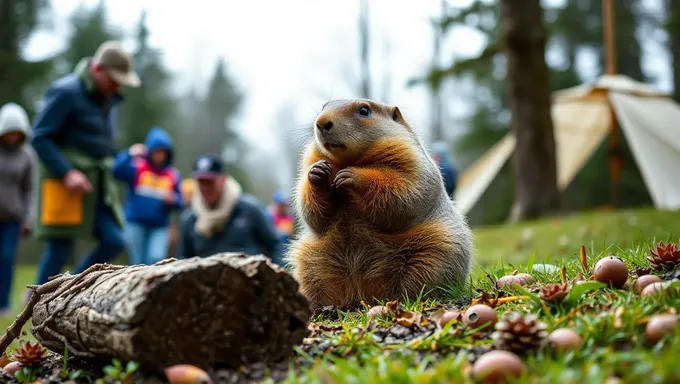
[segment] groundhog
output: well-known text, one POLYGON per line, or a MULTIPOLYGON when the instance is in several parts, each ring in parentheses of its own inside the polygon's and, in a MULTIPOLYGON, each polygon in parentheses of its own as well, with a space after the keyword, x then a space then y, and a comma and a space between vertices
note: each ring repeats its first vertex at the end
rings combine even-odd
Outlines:
POLYGON ((398 107, 385 105, 371 100, 337 100, 325 103, 313 126, 314 134, 303 154, 297 186, 292 196, 299 223, 300 237, 291 243, 285 257, 300 285, 301 292, 308 298, 314 311, 324 306, 332 305, 345 309, 355 308, 363 301, 368 304, 378 300, 413 299, 422 293, 451 284, 465 284, 470 272, 472 260, 472 235, 467 223, 447 194, 440 171, 418 136, 404 118, 398 107))

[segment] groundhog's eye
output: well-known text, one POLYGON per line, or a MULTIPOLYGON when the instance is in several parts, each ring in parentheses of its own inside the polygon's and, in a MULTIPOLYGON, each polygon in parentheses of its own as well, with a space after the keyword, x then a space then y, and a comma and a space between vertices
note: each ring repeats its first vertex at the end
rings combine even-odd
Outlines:
POLYGON ((370 108, 366 106, 362 106, 358 111, 359 115, 365 117, 366 117, 370 116, 371 112, 370 108))

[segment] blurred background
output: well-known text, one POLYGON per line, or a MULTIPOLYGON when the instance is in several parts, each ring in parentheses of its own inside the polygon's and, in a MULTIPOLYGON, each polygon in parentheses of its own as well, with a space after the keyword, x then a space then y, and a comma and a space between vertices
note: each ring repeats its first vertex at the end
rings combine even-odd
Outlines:
MULTIPOLYGON (((207 152, 222 152, 231 173, 248 191, 267 204, 276 189, 292 190, 302 143, 311 133, 311 124, 322 104, 330 99, 363 97, 398 106, 428 146, 435 142, 445 142, 457 170, 461 173, 510 131, 510 118, 506 94, 505 58, 499 46, 500 18, 498 1, 445 0, 193 1, 162 0, 116 1, 37 0, 0 0, 0 105, 13 100, 26 107, 32 120, 48 83, 72 70, 79 58, 92 55, 102 41, 121 39, 135 56, 135 65, 144 85, 138 89, 123 89, 128 100, 121 106, 119 148, 141 142, 154 124, 169 130, 175 142, 177 167, 187 176, 197 155, 207 152)), ((680 74, 676 63, 680 63, 680 0, 619 0, 614 11, 617 72, 680 97, 680 74)), ((593 80, 605 73, 602 2, 598 0, 545 0, 541 2, 548 36, 546 62, 550 70, 550 91, 572 87, 593 80)), ((606 206, 611 200, 607 143, 601 145, 564 192, 560 209, 567 213, 606 206)), ((513 202, 513 164, 507 161, 467 216, 475 227, 505 222, 513 202)), ((650 196, 626 142, 622 142, 623 162, 619 207, 651 205, 650 196)), ((22 243, 21 259, 36 260, 43 247, 33 240, 22 243)))

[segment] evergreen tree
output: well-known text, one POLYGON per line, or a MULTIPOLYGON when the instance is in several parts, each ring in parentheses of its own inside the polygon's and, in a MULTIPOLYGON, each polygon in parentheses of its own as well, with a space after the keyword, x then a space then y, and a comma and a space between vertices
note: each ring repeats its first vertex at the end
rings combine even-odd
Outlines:
MULTIPOLYGON (((126 101, 121 105, 120 120, 120 146, 126 147, 136 143, 143 143, 146 135, 152 126, 161 126, 172 135, 180 128, 176 126, 176 101, 172 96, 168 84, 172 80, 171 73, 163 66, 161 50, 149 46, 149 31, 146 20, 147 14, 145 10, 141 15, 135 37, 137 41, 133 56, 135 68, 142 82, 142 87, 125 89, 126 101)), ((174 140, 177 153, 181 153, 181 140, 174 140)))
POLYGON ((21 54, 21 48, 35 31, 41 27, 41 16, 50 10, 48 0, 1 0, 0 5, 0 74, 0 105, 10 102, 16 102, 23 106, 31 116, 34 110, 34 101, 50 79, 53 63, 53 58, 30 62, 24 59, 21 54))
POLYGON ((245 191, 251 191, 250 181, 247 175, 244 160, 245 156, 248 152, 247 144, 235 129, 233 120, 239 112, 243 97, 241 91, 227 73, 226 62, 221 58, 216 62, 215 70, 209 83, 207 93, 202 102, 187 100, 194 111, 190 116, 187 122, 187 127, 184 131, 185 138, 191 137, 191 148, 187 149, 193 160, 201 154, 210 153, 223 155, 230 174, 241 183, 245 191))
POLYGON ((109 24, 104 1, 100 0, 97 6, 92 11, 81 6, 70 16, 69 21, 73 28, 67 40, 67 47, 61 56, 58 62, 59 67, 58 70, 62 75, 73 71, 78 62, 83 58, 93 56, 99 46, 104 42, 110 40, 120 40, 123 36, 118 28, 109 24))

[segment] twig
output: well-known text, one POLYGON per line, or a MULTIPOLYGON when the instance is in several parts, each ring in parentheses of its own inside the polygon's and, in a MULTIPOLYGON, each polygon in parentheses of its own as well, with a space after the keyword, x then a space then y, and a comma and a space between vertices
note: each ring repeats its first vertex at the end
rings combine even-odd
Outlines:
POLYGON ((15 318, 14 322, 10 325, 5 333, 0 340, 0 356, 4 353, 9 345, 18 337, 21 335, 21 331, 23 327, 30 318, 32 314, 33 309, 40 299, 41 295, 52 292, 58 289, 64 281, 73 277, 69 275, 56 278, 40 286, 31 285, 27 287, 33 290, 30 300, 22 312, 15 318))

